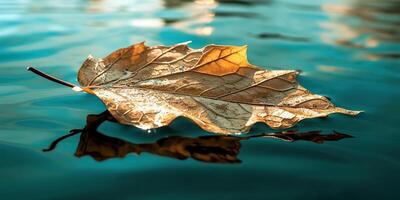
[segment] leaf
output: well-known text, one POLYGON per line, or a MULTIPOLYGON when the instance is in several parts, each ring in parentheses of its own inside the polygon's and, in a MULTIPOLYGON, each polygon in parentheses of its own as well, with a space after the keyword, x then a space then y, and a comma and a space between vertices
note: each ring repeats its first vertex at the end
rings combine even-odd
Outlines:
POLYGON ((224 134, 247 132, 254 123, 263 122, 273 128, 286 128, 294 126, 299 121, 309 118, 324 117, 332 113, 341 113, 355 116, 358 112, 336 107, 325 97, 311 93, 297 83, 296 78, 298 72, 294 70, 266 70, 248 63, 246 54, 247 46, 231 46, 209 45, 201 49, 190 49, 185 42, 170 47, 164 46, 147 47, 143 42, 115 51, 103 59, 97 59, 90 56, 85 60, 78 74, 78 81, 85 91, 91 91, 103 101, 107 108, 118 122, 138 127, 142 129, 150 129, 168 125, 176 118, 180 116, 190 119, 206 131, 224 134))

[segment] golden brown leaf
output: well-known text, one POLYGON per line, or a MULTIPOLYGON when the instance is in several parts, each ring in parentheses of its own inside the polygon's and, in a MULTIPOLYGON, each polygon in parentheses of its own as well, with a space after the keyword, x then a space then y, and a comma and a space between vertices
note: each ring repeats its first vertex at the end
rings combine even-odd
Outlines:
POLYGON ((207 46, 202 49, 190 49, 185 42, 170 47, 164 46, 147 47, 143 42, 115 51, 103 59, 97 59, 90 56, 86 59, 78 73, 78 81, 84 89, 91 91, 103 101, 111 113, 120 123, 132 125, 144 129, 150 129, 168 125, 177 117, 182 116, 193 121, 206 131, 225 134, 247 132, 254 123, 263 122, 274 128, 287 128, 306 118, 324 117, 332 113, 341 113, 355 116, 358 112, 336 107, 325 97, 313 94, 298 84, 296 80, 297 71, 291 70, 266 70, 248 63, 246 53, 247 47, 211 45, 207 46))

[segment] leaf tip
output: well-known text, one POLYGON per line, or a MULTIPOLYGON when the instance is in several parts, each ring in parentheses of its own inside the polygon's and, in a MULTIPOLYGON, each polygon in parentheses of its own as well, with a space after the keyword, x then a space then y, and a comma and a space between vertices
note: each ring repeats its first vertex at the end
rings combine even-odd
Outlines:
POLYGON ((365 111, 359 111, 349 110, 341 108, 339 108, 338 112, 340 113, 347 114, 353 116, 355 116, 365 111))
POLYGON ((354 116, 364 112, 365 111, 359 110, 348 110, 348 112, 349 114, 354 116))
POLYGON ((358 111, 352 111, 356 114, 353 115, 357 115, 361 113, 364 113, 366 111, 360 110, 358 111))

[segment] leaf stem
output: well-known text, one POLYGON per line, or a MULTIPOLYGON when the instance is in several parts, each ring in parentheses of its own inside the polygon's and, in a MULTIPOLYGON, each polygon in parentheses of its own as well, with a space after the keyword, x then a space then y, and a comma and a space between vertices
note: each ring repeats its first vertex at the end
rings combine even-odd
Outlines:
POLYGON ((79 88, 79 86, 73 84, 62 80, 54 77, 43 72, 33 67, 27 67, 27 70, 32 72, 44 78, 57 83, 71 88, 79 88))

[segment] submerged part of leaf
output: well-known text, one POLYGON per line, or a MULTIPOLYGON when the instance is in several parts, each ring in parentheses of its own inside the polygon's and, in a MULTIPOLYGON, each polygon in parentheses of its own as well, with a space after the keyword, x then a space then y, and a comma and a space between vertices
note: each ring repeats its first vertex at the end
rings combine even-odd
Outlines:
POLYGON ((247 132, 254 123, 263 122, 274 128, 287 128, 306 118, 324 117, 332 113, 341 113, 355 116, 358 112, 336 107, 325 97, 313 94, 299 85, 296 80, 297 71, 291 70, 266 70, 248 63, 246 53, 247 47, 210 45, 198 50, 191 49, 184 43, 175 45, 171 47, 161 46, 147 47, 143 42, 115 51, 103 59, 96 59, 90 56, 86 59, 78 73, 78 81, 82 87, 91 89, 105 104, 110 112, 120 123, 132 125, 144 129, 156 128, 167 125, 180 115, 193 121, 206 131, 225 134, 247 132))

